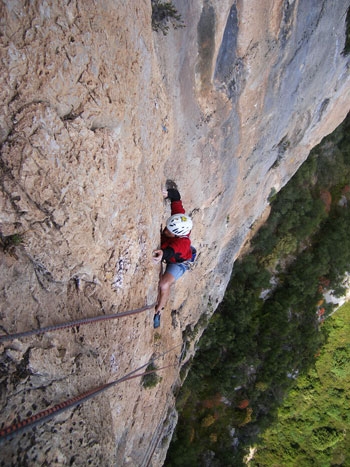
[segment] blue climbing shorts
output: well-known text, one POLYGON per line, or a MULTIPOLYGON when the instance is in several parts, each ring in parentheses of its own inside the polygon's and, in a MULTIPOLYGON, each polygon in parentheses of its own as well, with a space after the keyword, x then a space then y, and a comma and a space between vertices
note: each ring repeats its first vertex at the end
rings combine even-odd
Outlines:
POLYGON ((170 264, 167 264, 166 270, 165 272, 169 273, 176 279, 174 280, 178 280, 189 268, 188 264, 184 263, 169 263, 170 264))

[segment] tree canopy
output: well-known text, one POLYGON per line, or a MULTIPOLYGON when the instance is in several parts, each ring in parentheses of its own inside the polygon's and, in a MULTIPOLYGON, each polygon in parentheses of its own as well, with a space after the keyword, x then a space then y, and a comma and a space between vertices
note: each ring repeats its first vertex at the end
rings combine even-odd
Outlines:
MULTIPOLYGON (((328 288, 343 293, 342 278, 350 266, 350 210, 348 206, 350 202, 350 117, 316 148, 289 183, 272 200, 270 218, 253 239, 250 252, 235 263, 231 279, 223 301, 214 315, 201 339, 191 369, 178 397, 179 422, 166 461, 165 466, 209 465, 214 466, 241 466, 248 447, 255 443, 268 427, 272 427, 285 397, 290 391, 298 391, 296 381, 308 385, 309 369, 314 367, 316 358, 330 334, 322 326, 323 320, 332 313, 333 306, 324 302, 323 294, 328 288)), ((340 425, 321 422, 309 424, 307 433, 310 447, 321 460, 335 446, 342 442, 344 435, 340 425)), ((278 437, 270 435, 274 440, 269 451, 258 449, 260 465, 276 465, 269 462, 280 443, 278 437), (266 455, 266 462, 261 460, 266 455)), ((332 371, 344 372, 344 363, 348 356, 341 347, 335 354, 338 364, 332 371)), ((288 455, 294 455, 302 440, 295 439, 285 444, 288 455)), ((327 382, 324 378, 319 381, 320 390, 335 392, 337 388, 320 388, 327 382)), ((296 418, 296 428, 302 438, 303 423, 296 418)))

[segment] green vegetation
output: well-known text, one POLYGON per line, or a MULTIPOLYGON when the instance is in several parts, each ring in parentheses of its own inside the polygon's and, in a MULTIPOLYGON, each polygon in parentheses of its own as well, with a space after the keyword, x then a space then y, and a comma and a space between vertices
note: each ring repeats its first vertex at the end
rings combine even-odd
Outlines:
POLYGON ((16 253, 15 252, 16 248, 24 243, 24 234, 22 233, 17 233, 10 235, 5 236, 0 231, 0 246, 3 250, 5 253, 9 253, 12 256, 16 257, 16 253))
POLYGON ((4 250, 8 249, 12 246, 17 246, 22 244, 24 240, 23 234, 17 233, 10 235, 5 236, 0 233, 0 243, 4 250))
POLYGON ((147 367, 145 371, 145 373, 142 378, 141 384, 142 384, 144 388, 149 389, 150 389, 156 386, 162 379, 161 377, 156 374, 157 367, 152 361, 147 367))
MULTIPOLYGON (((342 279, 350 264, 350 210, 348 206, 350 199, 350 117, 340 127, 317 147, 290 182, 276 195, 271 196, 271 213, 267 222, 253 239, 251 251, 236 264, 223 302, 212 318, 203 336, 191 369, 178 398, 179 421, 165 466, 209 465, 214 466, 241 466, 248 446, 256 442, 260 434, 275 421, 279 408, 288 392, 294 388, 297 374, 300 382, 315 362, 315 357, 327 340, 327 332, 323 331, 322 323, 332 310, 332 306, 323 302, 323 292, 330 289, 343 294, 342 279)), ((320 458, 342 442, 344 435, 341 426, 323 422, 321 416, 319 424, 310 423, 309 443, 320 458)), ((340 349, 336 357, 339 361, 339 372, 344 371, 343 361, 348 357, 340 349)), ((288 446, 290 456, 296 455, 301 442, 296 441, 288 446)), ((301 439, 305 428, 301 424, 298 428, 301 439)), ((260 465, 280 465, 268 462, 260 465)), ((280 444, 275 436, 276 447, 280 444)), ((327 465, 318 463, 308 465, 327 465)))
POLYGON ((333 315, 325 324, 325 330, 329 336, 328 341, 317 357, 315 367, 297 379, 295 385, 279 410, 277 422, 263 433, 251 466, 268 467, 272 465, 331 466, 350 465, 350 445, 347 432, 350 425, 350 408, 349 401, 350 375, 350 304, 346 304, 333 315))
POLYGON ((185 27, 180 14, 179 14, 171 1, 151 0, 152 8, 152 29, 157 32, 160 31, 165 35, 167 35, 169 28, 169 24, 175 29, 181 28, 185 27))

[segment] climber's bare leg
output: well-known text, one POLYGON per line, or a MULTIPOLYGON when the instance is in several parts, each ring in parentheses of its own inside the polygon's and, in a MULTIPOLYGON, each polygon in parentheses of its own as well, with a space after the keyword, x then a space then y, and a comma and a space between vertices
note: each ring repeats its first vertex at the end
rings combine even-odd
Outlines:
POLYGON ((156 313, 160 312, 165 306, 169 298, 171 286, 175 283, 176 279, 175 278, 171 273, 165 272, 162 276, 159 283, 159 289, 158 302, 155 308, 156 313))

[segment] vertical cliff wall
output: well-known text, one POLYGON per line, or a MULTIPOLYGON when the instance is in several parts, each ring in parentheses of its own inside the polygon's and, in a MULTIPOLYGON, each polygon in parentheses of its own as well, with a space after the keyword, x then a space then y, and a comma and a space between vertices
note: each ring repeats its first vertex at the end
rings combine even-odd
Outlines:
POLYGON ((185 206, 194 219, 193 242, 199 251, 196 269, 177 283, 157 333, 152 328, 153 310, 107 323, 101 323, 4 343, 1 347, 1 427, 38 412, 90 388, 117 379, 176 345, 175 350, 159 358, 162 380, 154 389, 143 389, 139 379, 120 384, 89 401, 7 441, 2 446, 2 465, 148 465, 162 465, 175 420, 173 393, 179 383, 179 368, 189 358, 203 325, 191 333, 202 316, 210 315, 222 298, 236 257, 257 221, 267 209, 270 192, 279 190, 293 175, 313 147, 342 121, 350 108, 349 58, 344 54, 347 2, 320 0, 174 1, 187 27, 163 34, 151 30, 151 2, 103 0, 99 2, 71 0, 65 2, 8 0, 1 3, 1 104, 0 123, 1 153, 1 236, 21 233, 25 243, 0 250, 1 331, 12 333, 89 316, 121 312, 156 302, 159 269, 151 264, 152 250, 159 245, 159 230, 169 214, 169 205, 162 200, 161 190, 167 177, 177 181, 185 206), (190 347, 180 363, 181 345, 185 334, 190 347))

